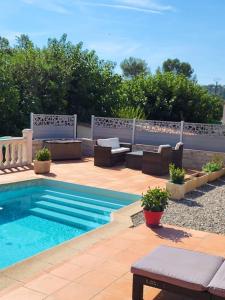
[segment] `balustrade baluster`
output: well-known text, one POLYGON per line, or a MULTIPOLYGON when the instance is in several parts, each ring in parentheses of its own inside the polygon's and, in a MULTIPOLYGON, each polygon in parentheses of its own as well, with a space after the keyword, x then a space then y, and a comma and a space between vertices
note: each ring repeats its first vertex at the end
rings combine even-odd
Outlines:
POLYGON ((16 165, 16 144, 12 144, 10 145, 11 149, 11 167, 15 167, 16 165))
POLYGON ((4 166, 3 161, 3 145, 4 144, 0 143, 0 169, 3 169, 4 166))
POLYGON ((22 148, 22 143, 18 143, 18 159, 17 163, 20 167, 22 164, 23 159, 22 156, 23 153, 22 148))
POLYGON ((7 142, 7 144, 5 144, 5 159, 4 166, 6 167, 10 167, 10 156, 11 158, 10 151, 10 146, 7 142))

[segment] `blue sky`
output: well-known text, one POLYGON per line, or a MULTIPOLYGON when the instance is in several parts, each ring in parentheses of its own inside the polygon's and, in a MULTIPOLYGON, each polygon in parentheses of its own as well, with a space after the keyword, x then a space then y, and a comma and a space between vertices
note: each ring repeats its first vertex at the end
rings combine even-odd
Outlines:
POLYGON ((95 49, 100 57, 117 62, 118 66, 123 59, 130 56, 142 58, 148 62, 152 72, 167 58, 176 58, 190 62, 195 70, 199 82, 203 84, 212 83, 216 80, 225 85, 225 0, 0 0, 0 35, 8 38, 13 45, 16 35, 23 33, 28 34, 35 43, 39 46, 45 45, 48 37, 58 37, 67 32, 69 40, 75 43, 83 40, 85 48, 95 49))

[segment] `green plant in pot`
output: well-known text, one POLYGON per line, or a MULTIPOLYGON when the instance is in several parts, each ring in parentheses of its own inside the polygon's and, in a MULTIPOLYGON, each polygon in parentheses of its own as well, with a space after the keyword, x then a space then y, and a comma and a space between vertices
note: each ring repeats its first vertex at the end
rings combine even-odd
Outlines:
POLYGON ((50 151, 46 148, 42 148, 44 149, 39 150, 36 154, 34 162, 34 172, 37 174, 45 174, 50 172, 51 160, 51 155, 50 151))
POLYGON ((205 164, 202 168, 203 171, 208 174, 208 181, 210 182, 215 180, 219 178, 220 177, 225 175, 224 162, 222 158, 218 156, 216 156, 213 160, 205 164))
POLYGON ((168 204, 169 197, 169 193, 164 189, 158 187, 153 189, 149 188, 149 189, 146 193, 142 195, 141 201, 141 205, 143 208, 147 227, 148 226, 158 226, 160 223, 160 221, 164 211, 168 204))
POLYGON ((172 199, 179 200, 183 198, 185 194, 185 170, 181 168, 177 168, 174 164, 170 164, 169 169, 170 179, 166 184, 166 189, 170 194, 170 196, 172 199))
POLYGON ((172 183, 177 184, 183 184, 185 179, 185 170, 182 168, 177 168, 174 164, 170 164, 169 168, 170 180, 172 183))
POLYGON ((218 161, 214 160, 214 161, 209 162, 204 165, 202 169, 204 172, 209 173, 215 172, 221 170, 223 167, 223 161, 218 161))

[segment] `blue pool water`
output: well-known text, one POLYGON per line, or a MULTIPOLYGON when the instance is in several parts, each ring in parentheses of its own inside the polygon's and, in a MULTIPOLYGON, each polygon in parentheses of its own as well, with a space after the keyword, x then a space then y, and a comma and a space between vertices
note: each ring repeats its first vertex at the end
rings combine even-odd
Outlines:
POLYGON ((136 195, 72 184, 51 180, 39 179, 19 183, 0 186, 0 269, 4 268, 34 255, 40 252, 71 239, 110 222, 110 214, 113 212, 138 200, 140 196, 136 195))

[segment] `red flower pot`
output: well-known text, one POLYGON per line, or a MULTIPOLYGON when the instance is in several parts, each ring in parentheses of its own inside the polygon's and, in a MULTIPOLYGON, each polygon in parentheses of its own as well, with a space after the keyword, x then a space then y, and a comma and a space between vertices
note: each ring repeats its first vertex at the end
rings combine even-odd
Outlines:
POLYGON ((162 212, 155 212, 144 210, 144 214, 146 222, 146 225, 149 226, 156 226, 160 224, 160 221, 163 214, 163 210, 162 212))

